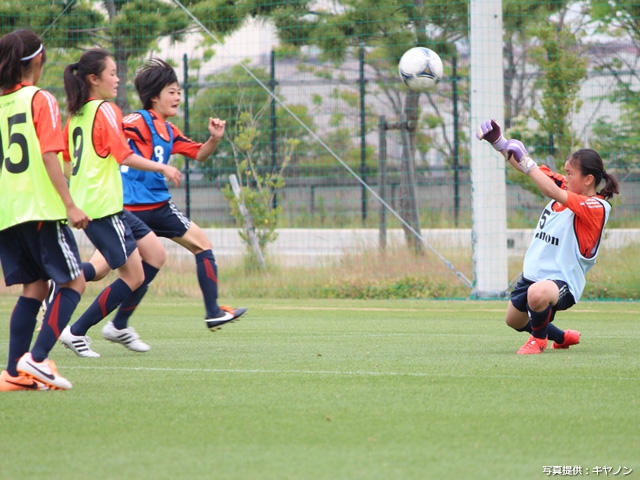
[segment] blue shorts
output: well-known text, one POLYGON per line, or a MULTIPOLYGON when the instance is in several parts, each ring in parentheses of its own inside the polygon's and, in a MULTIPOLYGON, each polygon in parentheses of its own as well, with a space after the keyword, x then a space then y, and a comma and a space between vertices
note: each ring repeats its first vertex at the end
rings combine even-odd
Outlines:
POLYGON ((130 213, 136 216, 154 232, 157 236, 171 239, 184 236, 191 224, 191 220, 179 210, 172 201, 168 201, 160 206, 149 210, 140 210, 130 211, 130 213))
POLYGON ((59 284, 67 283, 81 275, 79 251, 73 233, 66 223, 59 221, 32 221, 11 227, 0 232, 0 256, 5 282, 7 286, 32 283, 39 280, 47 280, 52 279, 59 284))
MULTIPOLYGON (((516 309, 522 312, 527 312, 527 293, 529 288, 534 282, 523 277, 518 282, 511 294, 510 300, 516 309)), ((553 308, 553 312, 567 310, 576 303, 573 296, 570 292, 566 283, 566 282, 559 280, 551 280, 558 286, 559 292, 559 298, 557 303, 553 308)))
POLYGON ((131 229, 133 237, 136 241, 139 240, 147 235, 153 231, 142 221, 136 216, 127 210, 123 210, 122 215, 122 219, 128 224, 131 229))
POLYGON ((85 229, 85 233, 92 243, 105 259, 112 270, 115 270, 124 265, 129 257, 137 247, 136 241, 133 235, 132 230, 123 213, 123 212, 98 219, 91 220, 85 229))

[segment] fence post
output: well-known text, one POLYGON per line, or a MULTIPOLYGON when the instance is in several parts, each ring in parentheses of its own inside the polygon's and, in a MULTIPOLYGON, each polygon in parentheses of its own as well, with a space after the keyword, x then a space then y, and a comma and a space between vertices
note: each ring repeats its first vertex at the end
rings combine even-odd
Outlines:
POLYGON ((453 157, 454 179, 454 217, 455 227, 458 227, 459 221, 460 200, 459 187, 459 123, 458 100, 458 88, 457 65, 457 55, 452 56, 452 90, 453 112, 453 132, 454 136, 453 143, 453 157))
MULTIPOLYGON (((184 133, 186 137, 190 137, 189 118, 189 90, 188 67, 188 58, 187 54, 184 54, 183 59, 183 66, 184 80, 183 84, 184 98, 183 108, 184 114, 184 133)), ((185 191, 186 213, 187 218, 191 218, 190 171, 190 158, 185 156, 185 191)))
MULTIPOLYGON (((379 136, 379 141, 378 172, 378 179, 379 195, 382 200, 388 203, 386 197, 387 175, 386 169, 387 157, 387 146, 386 135, 387 123, 384 115, 380 115, 378 124, 379 136)), ((387 241, 386 208, 383 204, 380 204, 379 223, 379 248, 386 251, 387 241)))
POLYGON ((364 74, 364 44, 361 44, 359 51, 359 64, 360 76, 359 80, 360 92, 360 125, 361 147, 361 157, 360 174, 363 181, 361 192, 361 201, 362 221, 364 225, 367 217, 367 190, 364 184, 366 184, 366 126, 365 103, 365 86, 366 82, 364 74))
MULTIPOLYGON (((271 171, 272 175, 275 174, 277 165, 277 135, 276 104, 274 99, 276 82, 275 79, 275 50, 272 49, 270 56, 270 76, 269 87, 272 94, 270 104, 270 133, 271 155, 271 171)), ((277 195, 274 188, 271 188, 272 200, 272 207, 273 209, 277 208, 277 195)))

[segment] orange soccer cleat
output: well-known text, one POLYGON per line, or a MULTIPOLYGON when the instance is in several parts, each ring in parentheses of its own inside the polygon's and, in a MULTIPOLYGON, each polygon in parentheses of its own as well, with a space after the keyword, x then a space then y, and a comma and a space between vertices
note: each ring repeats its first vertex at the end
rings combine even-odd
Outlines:
POLYGON ((542 339, 532 336, 530 336, 526 343, 517 351, 517 354, 523 355, 534 354, 541 354, 545 349, 547 345, 548 341, 546 338, 542 339))
POLYGON ((581 334, 577 331, 573 330, 565 330, 564 335, 564 342, 562 343, 553 342, 552 349, 567 349, 571 346, 579 343, 581 334))
POLYGON ((20 374, 16 377, 11 376, 5 369, 0 375, 0 392, 27 390, 49 390, 48 386, 39 381, 22 374, 20 374))

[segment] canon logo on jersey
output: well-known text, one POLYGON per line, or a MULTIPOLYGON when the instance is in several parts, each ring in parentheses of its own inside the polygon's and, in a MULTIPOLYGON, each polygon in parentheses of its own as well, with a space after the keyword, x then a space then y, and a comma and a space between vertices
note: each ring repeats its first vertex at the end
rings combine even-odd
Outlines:
POLYGON ((545 232, 540 231, 535 234, 535 238, 543 241, 549 244, 551 244, 557 246, 559 245, 559 240, 558 238, 545 233, 545 232))

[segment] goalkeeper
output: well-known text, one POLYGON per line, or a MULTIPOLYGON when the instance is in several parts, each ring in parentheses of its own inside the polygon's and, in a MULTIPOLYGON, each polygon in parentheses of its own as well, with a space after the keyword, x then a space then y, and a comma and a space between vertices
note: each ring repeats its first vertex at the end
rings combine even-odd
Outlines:
POLYGON ((551 339, 553 349, 566 349, 580 342, 580 332, 573 330, 562 330, 551 323, 557 311, 566 310, 579 301, 585 286, 585 274, 595 264, 603 232, 612 207, 607 200, 619 192, 617 179, 605 171, 601 156, 593 149, 581 149, 571 154, 565 164, 566 177, 555 173, 545 166, 538 166, 520 141, 504 139, 500 127, 494 120, 487 120, 481 124, 476 135, 479 140, 485 140, 504 155, 514 168, 528 175, 544 195, 551 199, 542 212, 529 247, 525 255, 522 277, 511 294, 506 316, 506 324, 517 331, 530 333, 530 337, 517 353, 521 355, 542 353, 551 339), (603 180, 605 186, 597 190, 603 180))

